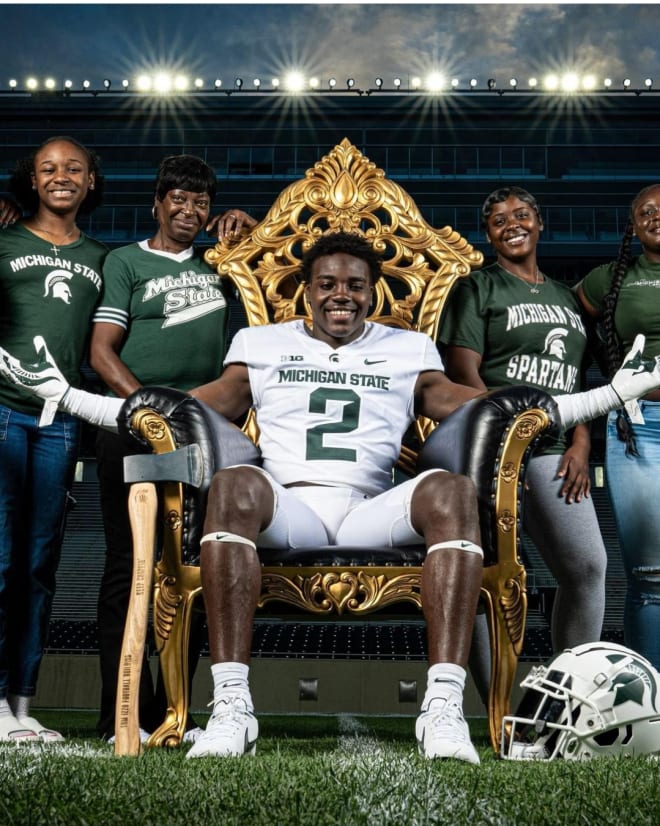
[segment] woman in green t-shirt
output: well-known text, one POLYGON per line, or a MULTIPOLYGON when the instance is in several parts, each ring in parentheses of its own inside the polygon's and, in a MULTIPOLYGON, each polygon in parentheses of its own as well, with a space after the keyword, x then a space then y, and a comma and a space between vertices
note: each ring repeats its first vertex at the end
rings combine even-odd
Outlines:
MULTIPOLYGON (((220 239, 239 237, 242 226, 251 227, 257 222, 244 212, 233 208, 216 218, 210 215, 218 181, 214 170, 199 157, 185 154, 164 157, 156 175, 152 213, 156 226, 152 237, 110 251, 103 265, 103 293, 94 315, 90 346, 90 363, 113 396, 125 398, 144 384, 172 387, 185 391, 216 378, 222 370, 229 313, 229 296, 225 281, 204 259, 204 249, 196 244, 201 231, 215 228, 220 239)), ((123 457, 132 452, 118 434, 100 429, 97 434, 96 447, 101 509, 106 535, 105 563, 99 589, 98 608, 99 655, 101 678, 100 712, 96 730, 103 739, 114 738, 117 682, 123 636, 131 588, 133 561, 133 544, 123 477, 123 457)), ((140 720, 143 738, 161 724, 166 715, 167 701, 161 679, 154 685, 145 655, 140 682, 140 720)), ((198 653, 202 643, 202 616, 194 612, 192 652, 198 653)), ((189 716, 184 743, 201 733, 189 716)), ((191 653, 190 684, 197 658, 191 653)))
MULTIPOLYGON (((78 421, 67 413, 42 408, 42 403, 12 383, 0 380, 0 741, 62 741, 60 733, 48 729, 29 714, 47 634, 67 501, 77 457, 78 421)), ((79 214, 91 212, 100 202, 103 182, 96 155, 70 137, 53 137, 43 143, 30 157, 19 163, 10 181, 10 191, 26 212, 26 217, 0 232, 0 343, 33 363, 35 337, 44 336, 62 371, 73 386, 80 386, 79 370, 88 336, 91 314, 100 294, 102 265, 107 249, 83 233, 75 222, 79 214)))
MULTIPOLYGON (((660 668, 660 406, 660 391, 655 390, 642 399, 609 414, 606 435, 606 475, 627 582, 624 610, 624 642, 648 658, 656 668, 660 668)), ((577 292, 586 311, 601 321, 605 333, 608 371, 612 375, 621 363, 628 344, 638 332, 646 335, 644 356, 660 355, 660 184, 654 184, 643 189, 634 199, 617 260, 593 269, 578 286, 577 292), (640 241, 642 254, 636 257, 632 253, 632 240, 635 235, 640 241)))
MULTIPOLYGON (((482 224, 496 255, 495 263, 460 280, 452 293, 439 337, 447 374, 452 380, 483 390, 511 384, 532 385, 555 395, 576 392, 583 384, 587 336, 579 302, 570 288, 552 280, 539 269, 536 252, 543 223, 538 202, 528 191, 510 185, 491 193, 482 206, 482 224)), ((591 497, 589 465, 590 433, 587 425, 578 425, 531 459, 527 470, 523 525, 558 584, 552 613, 551 635, 553 651, 600 639, 604 613, 606 554, 591 497)), ((487 690, 489 671, 489 649, 484 617, 478 618, 470 666, 483 698, 487 690)))

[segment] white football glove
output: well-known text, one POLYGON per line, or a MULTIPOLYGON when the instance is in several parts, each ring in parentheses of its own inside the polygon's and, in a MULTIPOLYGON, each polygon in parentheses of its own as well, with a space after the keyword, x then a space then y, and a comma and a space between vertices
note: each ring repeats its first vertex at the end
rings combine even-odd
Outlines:
MULTIPOLYGON (((575 424, 591 420, 621 407, 624 402, 630 413, 631 405, 638 408, 634 401, 660 386, 660 357, 643 359, 642 355, 646 337, 640 334, 634 340, 633 346, 624 359, 622 365, 609 384, 580 393, 555 396, 561 422, 564 428, 573 427, 575 424)), ((643 423, 643 418, 635 418, 636 423, 643 423)))
POLYGON ((23 364, 3 348, 0 348, 0 374, 30 394, 44 400, 44 404, 38 426, 43 427, 52 423, 59 404, 69 389, 70 385, 62 374, 49 351, 43 336, 35 336, 33 341, 37 356, 37 361, 33 364, 23 364))
POLYGON ((644 335, 640 334, 635 337, 631 350, 626 355, 620 368, 611 381, 611 386, 623 403, 640 398, 660 386, 660 357, 643 358, 642 354, 644 349, 645 341, 644 335))

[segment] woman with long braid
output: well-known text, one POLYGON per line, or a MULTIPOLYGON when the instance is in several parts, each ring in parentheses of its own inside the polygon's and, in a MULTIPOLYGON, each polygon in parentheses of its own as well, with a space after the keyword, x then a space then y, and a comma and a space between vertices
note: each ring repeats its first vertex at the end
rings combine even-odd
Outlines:
MULTIPOLYGON (((655 389, 638 402, 629 403, 608 416, 606 443, 606 475, 627 581, 624 615, 624 643, 647 657, 656 668, 660 667, 660 456, 660 391, 655 389)), ((644 356, 660 355, 660 183, 647 186, 635 197, 616 261, 594 268, 578 286, 577 292, 586 311, 602 321, 606 343, 607 369, 610 377, 616 372, 631 341, 640 332, 646 335, 644 356), (635 235, 641 242, 642 254, 635 258, 632 251, 632 240, 635 235)))

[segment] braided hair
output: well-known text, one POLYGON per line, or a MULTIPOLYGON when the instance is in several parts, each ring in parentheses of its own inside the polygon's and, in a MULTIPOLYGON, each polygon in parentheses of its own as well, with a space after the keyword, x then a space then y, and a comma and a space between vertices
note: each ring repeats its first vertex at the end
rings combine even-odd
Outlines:
MULTIPOLYGON (((610 381, 621 365, 624 355, 621 342, 616 332, 615 323, 615 315, 620 289, 633 260, 632 249, 632 239, 634 235, 634 213, 638 204, 650 190, 658 188, 660 184, 652 184, 641 190, 632 201, 629 217, 621 241, 617 258, 614 264, 610 288, 603 301, 604 306, 602 324, 605 335, 606 355, 608 377, 610 381)), ((625 455, 639 456, 629 415, 624 407, 617 411, 616 427, 618 438, 625 443, 625 455)))

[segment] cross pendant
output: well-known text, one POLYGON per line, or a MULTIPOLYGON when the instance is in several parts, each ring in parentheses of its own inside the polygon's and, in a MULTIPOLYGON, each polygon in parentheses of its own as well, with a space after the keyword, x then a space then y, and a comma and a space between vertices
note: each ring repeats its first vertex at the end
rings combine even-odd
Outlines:
POLYGON ((54 243, 53 246, 49 249, 53 251, 55 255, 59 255, 60 251, 60 250, 54 243))

